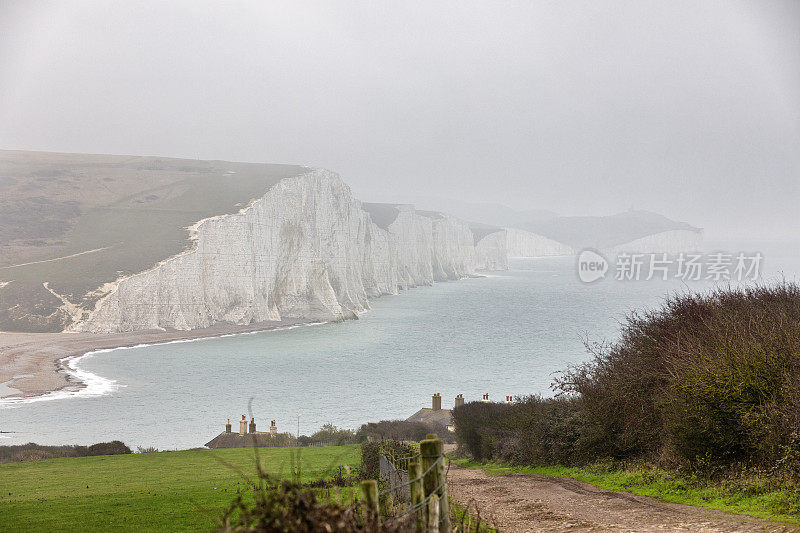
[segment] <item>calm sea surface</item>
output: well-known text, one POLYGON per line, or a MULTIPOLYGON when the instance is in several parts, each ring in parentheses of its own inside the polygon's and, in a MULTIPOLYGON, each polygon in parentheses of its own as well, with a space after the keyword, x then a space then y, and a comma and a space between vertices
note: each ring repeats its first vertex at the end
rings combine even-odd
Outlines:
MULTIPOLYGON (((253 334, 110 351, 82 359, 78 368, 117 382, 117 388, 106 396, 71 398, 17 405, 0 411, 0 444, 39 443, 88 443, 119 439, 132 446, 155 446, 161 449, 199 447, 223 430, 227 417, 236 425, 252 397, 252 410, 262 431, 275 418, 279 431, 297 432, 298 415, 301 433, 309 434, 326 422, 353 429, 367 421, 404 418, 429 405, 431 393, 440 392, 447 409, 460 392, 470 401, 488 392, 493 400, 509 395, 549 394, 554 372, 587 359, 582 338, 598 341, 615 339, 620 321, 629 310, 657 305, 667 292, 684 290, 686 285, 675 280, 628 282, 605 280, 587 286, 576 279, 574 258, 514 260, 511 270, 482 278, 443 283, 373 300, 371 311, 352 321, 253 334)), ((797 259, 773 258, 764 262, 769 280, 781 270, 790 278, 799 271, 797 259)), ((696 283, 689 286, 698 290, 705 285, 696 283)))

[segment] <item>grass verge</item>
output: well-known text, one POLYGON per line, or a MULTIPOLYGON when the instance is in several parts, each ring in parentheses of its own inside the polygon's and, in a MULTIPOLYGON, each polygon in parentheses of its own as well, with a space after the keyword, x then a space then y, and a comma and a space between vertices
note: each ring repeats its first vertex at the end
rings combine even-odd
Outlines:
POLYGON ((588 483, 604 489, 627 492, 639 495, 650 496, 666 502, 692 505, 792 524, 800 525, 800 487, 751 474, 711 481, 645 465, 619 465, 599 463, 581 467, 550 466, 542 467, 522 467, 499 463, 480 463, 467 459, 451 459, 454 464, 467 468, 480 468, 491 475, 503 475, 513 473, 527 473, 555 477, 569 478, 588 483))

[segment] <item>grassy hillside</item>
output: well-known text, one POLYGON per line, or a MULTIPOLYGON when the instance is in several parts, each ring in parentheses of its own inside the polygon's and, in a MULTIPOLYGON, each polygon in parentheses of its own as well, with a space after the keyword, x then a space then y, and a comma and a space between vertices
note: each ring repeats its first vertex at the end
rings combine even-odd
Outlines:
POLYGON ((282 178, 300 174, 305 170, 300 166, 256 164, 145 157, 0 151, 0 330, 37 331, 60 331, 67 317, 56 309, 63 303, 41 285, 46 281, 51 289, 78 305, 88 307, 94 304, 90 292, 119 276, 146 270, 161 260, 184 250, 189 243, 187 227, 204 218, 237 211, 251 200, 261 196, 282 178))
MULTIPOLYGON (((239 491, 246 491, 247 485, 236 469, 249 475, 254 473, 254 453, 249 449, 195 450, 127 455, 56 459, 0 465, 0 532, 11 529, 23 531, 195 531, 210 530, 218 513, 229 504, 239 491)), ((299 452, 302 482, 327 477, 331 469, 343 465, 356 466, 360 460, 359 446, 304 448, 299 452)), ((298 448, 263 448, 258 450, 266 471, 286 478, 290 475, 293 455, 296 461, 298 448)))

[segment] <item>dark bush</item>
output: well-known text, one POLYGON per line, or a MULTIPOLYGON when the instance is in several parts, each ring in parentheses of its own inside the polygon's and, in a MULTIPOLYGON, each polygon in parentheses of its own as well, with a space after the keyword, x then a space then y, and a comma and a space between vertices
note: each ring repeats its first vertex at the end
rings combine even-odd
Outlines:
POLYGON ((525 464, 571 464, 586 453, 578 447, 584 429, 584 425, 577 400, 564 398, 545 399, 535 396, 521 399, 512 405, 495 403, 473 402, 465 404, 454 411, 454 420, 458 445, 479 461, 496 460, 525 464))
POLYGON ((356 438, 357 442, 364 442, 370 439, 379 441, 388 439, 402 441, 409 441, 418 442, 424 439, 428 433, 436 433, 439 438, 446 442, 454 442, 454 436, 445 426, 437 424, 427 424, 420 422, 415 422, 404 420, 385 420, 378 422, 372 422, 362 425, 356 433, 356 438))
POLYGON ((662 309, 630 316, 617 343, 594 350, 594 360, 568 371, 559 382, 560 390, 579 394, 587 426, 586 443, 597 454, 618 457, 645 456, 693 462, 702 461, 723 464, 746 461, 755 465, 770 466, 778 463, 800 425, 800 287, 785 282, 771 287, 760 286, 738 289, 719 289, 708 293, 676 295, 668 299, 662 309))
POLYGON ((352 430, 342 429, 332 424, 324 424, 322 428, 313 434, 310 438, 310 444, 337 445, 343 445, 350 444, 355 442, 355 434, 352 430))
POLYGON ((18 462, 42 459, 69 457, 82 457, 94 455, 103 455, 126 454, 132 453, 130 449, 120 441, 114 441, 107 443, 99 443, 91 446, 69 445, 48 446, 29 443, 22 445, 0 446, 0 463, 11 462, 18 462))
POLYGON ((505 416, 510 410, 510 405, 490 402, 470 402, 453 409, 453 419, 456 439, 460 446, 464 448, 478 461, 492 459, 498 441, 511 436, 514 428, 508 427, 505 416))
POLYGON ((94 444, 88 447, 87 454, 89 456, 107 455, 130 454, 133 452, 130 448, 120 441, 115 440, 110 442, 94 444))
POLYGON ((543 399, 537 396, 533 396, 522 399, 512 406, 505 415, 507 428, 513 428, 512 435, 501 440, 497 449, 497 459, 516 463, 547 465, 558 464, 570 465, 581 462, 589 456, 590 452, 581 448, 585 426, 579 404, 577 400, 567 398, 543 399))

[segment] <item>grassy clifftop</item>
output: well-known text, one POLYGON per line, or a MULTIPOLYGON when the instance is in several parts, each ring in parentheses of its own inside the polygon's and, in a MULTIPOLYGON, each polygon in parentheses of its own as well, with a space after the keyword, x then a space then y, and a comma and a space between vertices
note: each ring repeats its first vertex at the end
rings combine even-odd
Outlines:
POLYGON ((79 307, 93 304, 91 291, 126 274, 140 272, 185 249, 189 243, 187 227, 204 218, 235 212, 252 200, 261 196, 280 179, 301 174, 305 169, 299 166, 204 161, 168 158, 10 151, 0 151, 0 330, 33 331, 60 331, 68 318, 58 309, 63 303, 42 285, 46 282, 49 288, 79 307))

